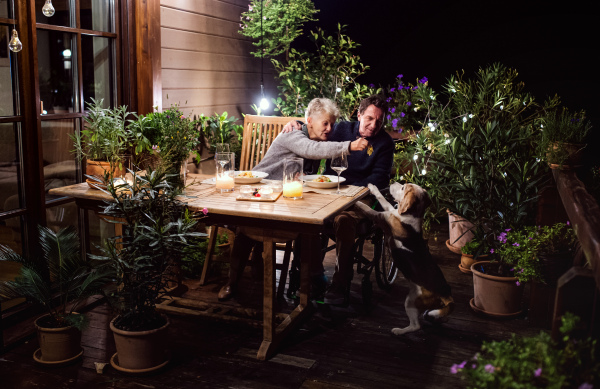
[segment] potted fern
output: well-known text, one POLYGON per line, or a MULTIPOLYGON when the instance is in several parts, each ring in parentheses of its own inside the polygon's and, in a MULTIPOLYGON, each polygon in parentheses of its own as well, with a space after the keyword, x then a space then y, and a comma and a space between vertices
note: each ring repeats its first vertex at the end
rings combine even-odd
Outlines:
POLYGON ((21 264, 20 275, 14 281, 4 281, 0 283, 0 295, 3 299, 23 297, 40 304, 46 310, 45 314, 37 319, 35 323, 37 329, 40 348, 35 351, 33 359, 43 364, 55 365, 73 361, 82 355, 83 351, 80 345, 81 331, 87 324, 87 316, 75 312, 77 308, 87 297, 101 292, 103 286, 110 280, 108 271, 94 261, 82 257, 78 235, 73 227, 55 232, 48 228, 39 226, 39 239, 42 256, 23 257, 7 247, 0 245, 0 260, 21 264))
POLYGON ((133 180, 131 184, 110 182, 106 190, 113 198, 104 209, 103 214, 112 217, 123 225, 123 234, 107 241, 103 254, 97 258, 109 265, 120 287, 109 297, 118 314, 111 322, 110 327, 114 335, 117 352, 111 359, 111 365, 118 370, 132 373, 156 370, 165 365, 169 360, 166 347, 169 319, 156 310, 157 301, 167 291, 169 282, 173 280, 181 258, 185 256, 191 241, 200 237, 207 237, 205 233, 196 232, 197 215, 190 213, 185 205, 177 198, 178 190, 168 182, 169 175, 160 166, 158 170, 148 170, 145 176, 140 176, 132 172, 133 180))

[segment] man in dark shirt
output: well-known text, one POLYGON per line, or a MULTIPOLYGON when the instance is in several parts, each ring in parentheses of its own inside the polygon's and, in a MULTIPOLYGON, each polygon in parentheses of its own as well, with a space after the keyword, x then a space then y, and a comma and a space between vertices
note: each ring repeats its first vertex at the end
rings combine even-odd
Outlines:
MULTIPOLYGON (((391 168, 393 161, 394 143, 389 134, 382 130, 384 115, 387 111, 387 104, 384 98, 378 95, 373 95, 360 102, 357 122, 342 121, 335 123, 327 141, 353 141, 359 138, 364 138, 370 143, 364 150, 348 154, 348 168, 340 175, 346 179, 345 183, 351 185, 366 186, 369 182, 381 189, 389 186, 391 168)), ((356 238, 356 231, 359 221, 364 218, 359 211, 352 208, 337 215, 334 220, 333 225, 336 241, 337 266, 329 289, 324 298, 325 303, 335 305, 347 305, 350 285, 353 276, 353 254, 352 247, 356 238)), ((325 174, 337 175, 330 167, 330 160, 327 161, 325 174)), ((292 126, 299 129, 297 123, 288 123, 287 130, 292 126)))

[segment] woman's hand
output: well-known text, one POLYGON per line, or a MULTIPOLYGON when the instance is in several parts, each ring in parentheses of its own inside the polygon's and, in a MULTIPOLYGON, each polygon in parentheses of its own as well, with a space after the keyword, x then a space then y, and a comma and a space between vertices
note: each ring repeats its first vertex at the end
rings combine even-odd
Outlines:
POLYGON ((365 149, 368 145, 369 144, 367 140, 363 138, 358 138, 358 139, 350 143, 350 151, 360 151, 365 149))
POLYGON ((282 130, 281 133, 286 133, 291 132, 294 130, 299 130, 302 128, 300 124, 295 120, 292 120, 286 124, 285 125, 282 130))

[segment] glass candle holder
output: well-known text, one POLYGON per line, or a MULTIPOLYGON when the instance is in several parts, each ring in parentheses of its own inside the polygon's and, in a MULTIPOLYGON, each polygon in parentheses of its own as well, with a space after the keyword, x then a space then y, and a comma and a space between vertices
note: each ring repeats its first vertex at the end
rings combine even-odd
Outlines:
POLYGON ((282 182, 278 181, 276 182, 272 182, 270 185, 274 194, 282 192, 283 188, 282 187, 282 182))
POLYGON ((216 169, 216 188, 222 192, 230 192, 234 190, 234 179, 235 157, 235 153, 226 152, 224 153, 218 153, 215 155, 216 169))
POLYGON ((273 192, 273 190, 271 186, 269 185, 264 185, 259 188, 259 193, 263 198, 270 199, 273 192))
POLYGON ((302 199, 303 189, 303 158, 287 158, 284 160, 283 181, 283 197, 290 199, 302 199))
POLYGON ((242 185, 239 190, 242 197, 245 198, 249 198, 251 197, 254 190, 251 185, 242 185))

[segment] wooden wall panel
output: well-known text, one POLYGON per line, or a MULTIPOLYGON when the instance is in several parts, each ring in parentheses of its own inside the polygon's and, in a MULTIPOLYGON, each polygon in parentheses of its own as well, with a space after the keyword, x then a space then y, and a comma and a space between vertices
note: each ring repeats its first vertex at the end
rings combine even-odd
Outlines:
MULTIPOLYGON (((253 47, 248 39, 238 33, 241 12, 248 9, 249 0, 160 0, 161 26, 161 70, 163 107, 178 103, 185 113, 212 115, 224 111, 242 120, 242 114, 255 114, 250 105, 258 103, 260 96, 261 60, 250 55, 253 47)), ((264 77, 266 93, 275 96, 275 87, 272 68, 269 60, 265 60, 265 72, 264 77)))

